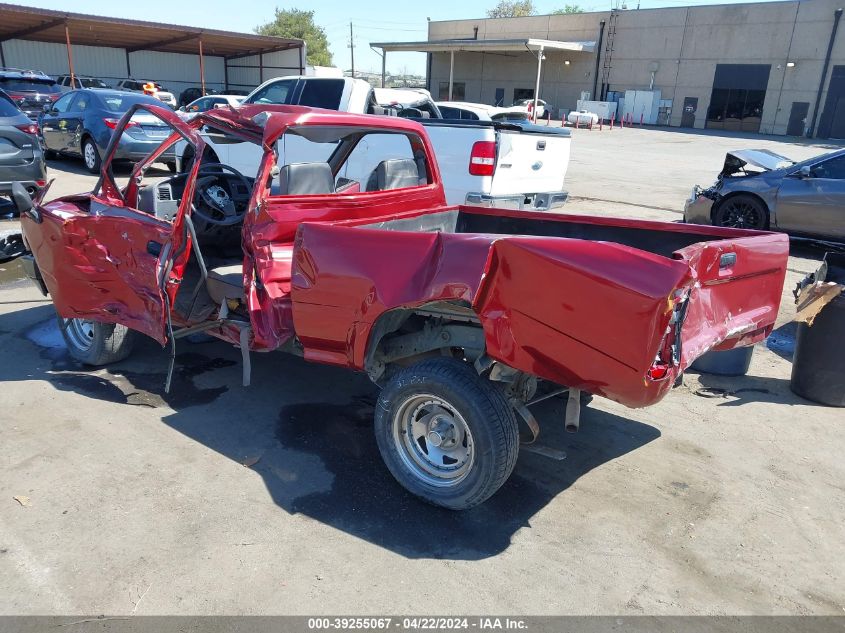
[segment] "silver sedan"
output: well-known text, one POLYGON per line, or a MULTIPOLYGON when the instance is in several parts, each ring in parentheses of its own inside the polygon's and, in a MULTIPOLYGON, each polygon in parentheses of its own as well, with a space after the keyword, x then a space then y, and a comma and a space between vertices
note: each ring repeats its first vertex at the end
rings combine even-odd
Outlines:
POLYGON ((723 167, 714 185, 706 189, 696 186, 685 204, 684 218, 687 223, 709 224, 741 228, 778 230, 805 237, 845 240, 845 150, 840 150, 797 163, 767 150, 741 150, 728 153, 723 167))

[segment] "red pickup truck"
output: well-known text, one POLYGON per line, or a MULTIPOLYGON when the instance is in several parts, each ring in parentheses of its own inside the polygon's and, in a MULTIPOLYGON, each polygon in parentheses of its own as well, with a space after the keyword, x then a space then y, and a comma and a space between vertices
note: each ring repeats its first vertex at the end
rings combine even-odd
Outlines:
POLYGON ((439 170, 423 126, 395 117, 347 114, 286 106, 212 110, 186 123, 162 107, 139 105, 125 115, 102 162, 102 174, 93 192, 41 202, 17 187, 15 199, 21 212, 29 274, 54 303, 70 354, 96 366, 126 358, 137 332, 175 349, 175 339, 201 330, 242 348, 245 384, 249 376, 249 352, 278 350, 367 373, 382 389, 375 413, 375 437, 387 467, 403 486, 428 502, 455 509, 470 508, 491 496, 511 474, 521 438, 534 438, 539 428, 528 407, 549 394, 567 395, 565 425, 577 430, 582 395, 596 394, 636 408, 660 401, 687 366, 708 349, 725 350, 761 341, 772 329, 780 301, 788 253, 786 235, 714 227, 446 205, 439 170), (111 168, 117 138, 139 108, 158 116, 174 130, 154 153, 135 167, 125 186, 119 187, 111 168), (243 174, 229 166, 206 160, 200 128, 224 142, 252 142, 263 147, 263 158, 256 174, 243 174), (184 174, 150 179, 149 166, 180 138, 193 145, 197 157, 184 174), (302 154, 321 159, 293 163, 302 154))

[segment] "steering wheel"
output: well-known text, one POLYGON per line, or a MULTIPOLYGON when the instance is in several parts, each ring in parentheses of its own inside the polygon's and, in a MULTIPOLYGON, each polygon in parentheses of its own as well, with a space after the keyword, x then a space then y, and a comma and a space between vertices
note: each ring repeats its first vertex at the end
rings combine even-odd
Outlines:
POLYGON ((241 222, 246 214, 248 207, 248 203, 239 210, 236 206, 234 201, 224 187, 219 184, 213 184, 220 180, 222 173, 227 171, 241 180, 247 190, 252 190, 252 184, 241 172, 230 166, 219 163, 207 163, 200 166, 196 184, 193 213, 197 216, 210 224, 221 226, 229 226, 241 222))

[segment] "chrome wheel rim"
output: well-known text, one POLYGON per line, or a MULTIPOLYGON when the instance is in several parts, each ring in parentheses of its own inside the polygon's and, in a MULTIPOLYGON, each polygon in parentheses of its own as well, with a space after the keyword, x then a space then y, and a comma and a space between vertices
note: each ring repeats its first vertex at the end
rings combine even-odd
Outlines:
POLYGON ((96 163, 96 151, 92 143, 89 142, 85 144, 84 152, 84 156, 86 165, 89 169, 93 169, 96 163))
POLYGON ((455 407, 442 398, 429 394, 417 394, 407 398, 397 407, 392 426, 394 446, 404 465, 419 479, 427 484, 438 487, 453 487, 466 478, 474 465, 475 447, 468 425, 455 407))
POLYGON ((755 207, 748 203, 744 202, 737 202, 729 204, 722 222, 722 226, 737 228, 756 228, 760 226, 760 213, 755 207))
POLYGON ((65 330, 66 334, 72 345, 81 351, 87 351, 91 349, 94 341, 94 322, 90 320, 72 318, 64 320, 65 330))

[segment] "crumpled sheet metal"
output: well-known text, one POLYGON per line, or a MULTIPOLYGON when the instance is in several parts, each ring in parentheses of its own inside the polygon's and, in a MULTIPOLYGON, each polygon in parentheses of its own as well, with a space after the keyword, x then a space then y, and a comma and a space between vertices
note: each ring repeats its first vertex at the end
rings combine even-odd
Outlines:
POLYGON ((760 342, 771 333, 777 316, 782 294, 789 248, 788 236, 782 234, 770 233, 693 245, 678 252, 678 256, 688 263, 695 279, 690 291, 690 302, 683 328, 682 370, 688 367, 699 357, 710 350, 724 351, 760 342), (721 265, 731 256, 735 256, 735 263, 728 266, 721 265))
POLYGON ((45 214, 38 231, 27 231, 28 240, 58 314, 63 317, 92 319, 108 323, 121 323, 132 329, 148 335, 164 345, 165 339, 163 299, 157 283, 158 270, 157 257, 146 252, 146 245, 152 239, 164 244, 170 237, 169 226, 122 217, 94 216, 75 212, 75 206, 67 202, 65 212, 45 214), (99 240, 92 238, 90 231, 95 226, 99 240))
POLYGON ((300 229, 292 275, 293 321, 307 359, 362 369, 373 324, 386 310, 409 308, 440 300, 467 302, 473 307, 484 329, 488 355, 511 366, 567 386, 575 386, 634 407, 651 405, 667 393, 679 372, 705 350, 723 345, 727 348, 760 340, 772 328, 781 296, 788 246, 785 236, 756 235, 752 237, 690 246, 670 259, 616 243, 557 238, 391 231, 308 224, 300 229), (681 365, 672 368, 663 381, 649 381, 645 375, 659 352, 667 352, 673 333, 670 324, 676 298, 689 295, 691 301, 682 332, 684 347, 681 365), (738 255, 732 267, 720 268, 721 256, 729 251, 738 255))

